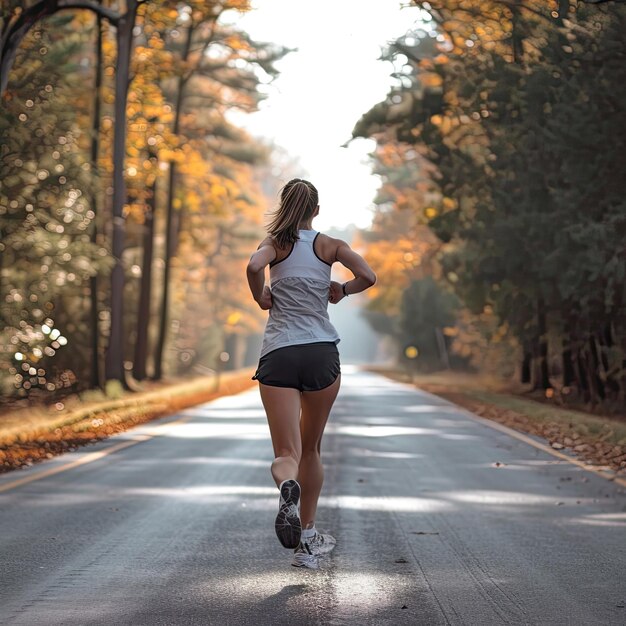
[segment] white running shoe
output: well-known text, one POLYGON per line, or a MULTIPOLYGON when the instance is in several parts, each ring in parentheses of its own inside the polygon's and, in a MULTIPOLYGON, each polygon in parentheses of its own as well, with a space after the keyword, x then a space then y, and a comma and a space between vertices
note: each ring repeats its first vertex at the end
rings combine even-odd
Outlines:
POLYGON ((316 532, 316 534, 311 538, 305 540, 311 552, 316 555, 322 557, 330 553, 336 547, 336 540, 332 535, 316 532))
POLYGON ((279 510, 275 522, 275 531, 278 538, 282 545, 286 548, 296 548, 300 545, 301 531, 301 524, 298 505, 300 497, 300 486, 297 481, 292 479, 284 481, 280 484, 279 510))
POLYGON ((336 539, 328 534, 324 534, 317 532, 312 538, 307 539, 301 538, 300 544, 294 551, 294 555, 292 565, 296 567, 303 567, 311 569, 318 569, 320 559, 330 553, 336 545, 336 539))
POLYGON ((301 543, 294 551, 292 563, 293 566, 311 569, 319 569, 319 555, 313 553, 312 551, 306 543, 301 543))

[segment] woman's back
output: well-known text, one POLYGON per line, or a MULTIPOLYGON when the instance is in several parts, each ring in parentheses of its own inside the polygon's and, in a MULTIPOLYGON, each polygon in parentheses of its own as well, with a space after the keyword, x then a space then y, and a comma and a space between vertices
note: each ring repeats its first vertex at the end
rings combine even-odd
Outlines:
POLYGON ((314 247, 319 234, 316 230, 299 230, 297 239, 285 256, 270 264, 270 280, 272 296, 272 306, 265 331, 261 356, 280 347, 317 342, 339 342, 338 333, 330 321, 327 311, 329 296, 331 265, 318 256, 314 247))

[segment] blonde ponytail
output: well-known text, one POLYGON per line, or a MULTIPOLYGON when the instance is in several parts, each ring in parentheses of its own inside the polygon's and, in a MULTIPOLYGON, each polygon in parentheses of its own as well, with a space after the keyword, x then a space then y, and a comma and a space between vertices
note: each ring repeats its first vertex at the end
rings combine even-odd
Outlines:
POLYGON ((311 182, 302 179, 296 178, 289 181, 281 190, 279 208, 275 211, 267 229, 268 234, 273 237, 278 247, 282 249, 286 248, 298 239, 298 227, 312 216, 318 204, 318 191, 311 182))

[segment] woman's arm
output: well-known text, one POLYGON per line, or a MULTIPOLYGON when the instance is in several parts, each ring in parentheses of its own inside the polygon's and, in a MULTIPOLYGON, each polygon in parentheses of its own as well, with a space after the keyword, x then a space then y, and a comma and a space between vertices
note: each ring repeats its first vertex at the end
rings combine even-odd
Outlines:
POLYGON ((374 272, 364 259, 357 253, 351 249, 347 243, 338 239, 338 243, 335 258, 346 267, 354 274, 354 278, 342 285, 333 281, 331 284, 330 299, 331 303, 337 303, 347 295, 358 293, 363 291, 374 285, 376 281, 376 276, 374 272))
POLYGON ((255 300, 259 305, 261 309, 266 310, 272 307, 271 294, 269 287, 265 285, 265 269, 276 257, 276 251, 270 240, 267 239, 262 242, 257 250, 251 257, 246 270, 249 287, 252 294, 255 300))

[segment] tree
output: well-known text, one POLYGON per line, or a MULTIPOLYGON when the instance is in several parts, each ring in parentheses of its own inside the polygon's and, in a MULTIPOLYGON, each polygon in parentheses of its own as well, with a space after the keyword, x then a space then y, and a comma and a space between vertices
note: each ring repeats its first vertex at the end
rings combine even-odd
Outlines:
POLYGON ((125 180, 124 176, 126 144, 126 106, 129 81, 130 61, 133 44, 133 32, 138 10, 145 0, 126 0, 126 10, 123 14, 88 0, 78 2, 69 0, 41 0, 23 9, 20 13, 14 12, 4 25, 0 47, 0 97, 7 87, 9 72, 13 64, 18 46, 30 29, 41 20, 64 9, 88 9, 104 17, 116 26, 117 52, 115 102, 115 125, 113 159, 114 168, 112 234, 112 252, 115 264, 111 272, 111 322, 106 361, 106 378, 124 382, 123 349, 124 345, 123 328, 123 309, 124 271, 121 260, 124 247, 124 204, 126 200, 125 180))
MULTIPOLYGON (((14 59, 4 56, 1 62, 14 66, 2 100, 6 103, 1 124, 7 129, 0 206, 0 212, 15 214, 14 222, 0 224, 3 234, 0 279, 3 296, 0 312, 6 319, 3 334, 15 355, 11 376, 1 378, 4 388, 34 398, 33 386, 42 380, 44 387, 85 389, 89 361, 97 379, 98 327, 111 338, 116 308, 107 311, 108 288, 99 291, 95 276, 111 270, 115 262, 124 268, 121 331, 125 341, 121 361, 133 363, 133 373, 140 379, 150 371, 149 345, 157 339, 158 314, 151 293, 159 294, 164 286, 150 270, 162 267, 167 195, 167 163, 174 162, 177 172, 173 215, 181 218, 170 231, 177 246, 172 265, 172 325, 176 326, 167 370, 175 375, 188 373, 192 367, 212 367, 226 340, 245 345, 245 338, 260 331, 262 317, 249 309, 242 282, 236 280, 261 233, 260 219, 268 204, 253 168, 268 158, 270 150, 235 127, 227 118, 229 109, 253 110, 259 99, 257 87, 263 76, 258 68, 265 68, 271 80, 274 60, 286 52, 282 48, 254 42, 223 22, 214 30, 200 73, 189 78, 180 116, 179 134, 173 134, 176 76, 182 70, 174 34, 178 20, 188 9, 178 3, 147 3, 135 16, 125 109, 123 234, 122 253, 114 260, 108 247, 114 240, 115 178, 119 161, 113 158, 119 141, 118 32, 107 28, 103 12, 69 11, 71 3, 57 2, 43 8, 50 14, 21 33, 24 14, 35 20, 34 2, 6 14, 1 28, 3 47, 9 34, 23 35, 14 59), (46 139, 33 147, 25 140, 26 131, 46 139), (43 55, 43 37, 54 40, 43 55), (96 90, 84 90, 84 83, 94 81, 96 90), (72 354, 62 348, 65 341, 72 344, 72 354), (53 316, 38 304, 54 307, 53 316), (54 62, 51 71, 39 59, 54 62), (220 288, 220 281, 229 280, 229 289, 220 288), (189 344, 196 354, 187 359, 189 344), (49 294, 49 302, 35 291, 49 294)), ((247 5, 230 1, 212 5, 215 12, 247 5)), ((210 9, 206 3, 198 3, 193 18, 210 9)), ((199 31, 194 42, 203 43, 199 31)), ((200 51, 193 49, 188 62, 200 51)))
POLYGON ((532 386, 545 389, 554 385, 554 376, 562 373, 593 404, 606 399, 618 404, 624 397, 623 336, 623 305, 624 248, 624 187, 615 165, 620 162, 619 130, 624 118, 618 120, 624 56, 624 10, 560 2, 547 6, 537 2, 514 3, 503 0, 484 2, 445 0, 436 4, 415 3, 429 10, 439 32, 435 51, 425 32, 411 32, 389 48, 389 58, 397 62, 396 84, 385 101, 376 105, 357 122, 354 136, 375 136, 381 146, 398 142, 423 155, 434 167, 429 177, 439 190, 439 201, 430 207, 418 202, 417 213, 432 209, 428 224, 444 244, 440 260, 443 275, 475 316, 489 307, 524 349, 523 373, 532 374, 532 386), (548 351, 548 337, 554 346, 563 345, 563 359, 555 360, 548 351))
POLYGON ((425 371, 449 368, 450 335, 443 332, 456 323, 456 309, 459 303, 457 298, 448 292, 442 290, 431 276, 420 280, 414 280, 403 293, 398 324, 399 339, 404 359, 414 363, 416 368, 425 371), (417 358, 406 349, 417 348, 417 358))
POLYGON ((166 211, 166 233, 163 284, 159 317, 160 321, 155 356, 155 379, 161 378, 168 326, 172 259, 176 253, 185 213, 189 214, 196 187, 184 187, 184 176, 178 175, 183 163, 188 172, 193 172, 199 162, 206 175, 206 165, 215 154, 227 152, 232 159, 254 162, 258 157, 259 150, 242 152, 237 133, 225 117, 225 111, 233 107, 252 112, 261 99, 258 70, 264 71, 270 78, 276 75, 275 62, 289 51, 282 47, 254 42, 243 32, 218 20, 223 12, 230 9, 246 10, 249 3, 239 0, 218 3, 192 2, 176 18, 177 30, 157 27, 153 34, 159 36, 172 56, 173 73, 163 81, 163 89, 173 103, 172 133, 179 138, 180 147, 169 163, 169 175, 166 211))
POLYGON ((84 148, 84 135, 76 116, 73 94, 85 78, 75 60, 86 39, 70 15, 49 17, 50 28, 35 25, 29 35, 32 45, 17 52, 18 63, 14 75, 20 94, 6 93, 0 115, 0 130, 3 140, 0 150, 0 227, 1 231, 0 254, 0 310, 2 322, 3 344, 11 348, 12 362, 4 373, 5 392, 36 397, 42 389, 49 395, 72 384, 81 368, 88 372, 88 354, 75 349, 87 342, 89 331, 82 318, 85 302, 85 292, 91 279, 110 270, 111 264, 104 248, 88 236, 96 217, 90 206, 91 162, 84 148))

